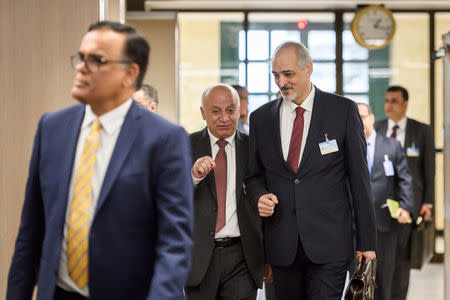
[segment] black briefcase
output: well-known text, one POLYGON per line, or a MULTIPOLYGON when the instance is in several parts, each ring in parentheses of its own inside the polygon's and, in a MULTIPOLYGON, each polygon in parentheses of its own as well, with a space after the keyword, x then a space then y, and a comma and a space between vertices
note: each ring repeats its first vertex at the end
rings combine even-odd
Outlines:
POLYGON ((425 222, 422 217, 419 217, 415 225, 412 230, 411 235, 411 246, 410 248, 411 268, 420 270, 424 264, 428 263, 434 255, 435 235, 435 227, 434 220, 435 219, 431 218, 425 222))
POLYGON ((350 281, 345 292, 344 299, 347 300, 374 300, 374 290, 376 286, 375 279, 376 281, 376 259, 373 260, 365 264, 365 259, 363 256, 362 262, 358 265, 357 269, 350 279, 350 281))

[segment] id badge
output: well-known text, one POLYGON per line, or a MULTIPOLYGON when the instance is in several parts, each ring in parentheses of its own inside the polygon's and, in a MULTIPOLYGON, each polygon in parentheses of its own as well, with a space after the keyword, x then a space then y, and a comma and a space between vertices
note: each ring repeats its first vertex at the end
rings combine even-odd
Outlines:
POLYGON ((395 173, 394 170, 393 166, 392 161, 389 160, 388 155, 385 155, 385 161, 383 162, 385 174, 387 176, 394 176, 395 173))
POLYGON ((413 146, 415 146, 413 143, 412 147, 407 147, 407 156, 410 157, 418 157, 420 156, 420 152, 419 148, 413 146))
POLYGON ((329 141, 328 136, 329 135, 325 134, 325 142, 319 143, 319 147, 322 155, 324 155, 335 152, 339 151, 339 150, 336 139, 330 140, 329 141))

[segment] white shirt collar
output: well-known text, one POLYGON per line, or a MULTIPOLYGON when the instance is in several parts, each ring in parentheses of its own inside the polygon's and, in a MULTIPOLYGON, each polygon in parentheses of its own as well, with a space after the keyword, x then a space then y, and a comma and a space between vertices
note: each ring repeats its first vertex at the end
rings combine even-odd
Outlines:
MULTIPOLYGON (((132 99, 130 98, 122 104, 114 109, 106 113, 99 117, 102 127, 107 134, 110 134, 116 130, 122 125, 126 115, 128 111, 132 104, 132 99)), ((97 117, 89 105, 86 105, 85 112, 84 120, 83 121, 82 128, 85 128, 91 125, 91 124, 97 117)))
MULTIPOLYGON (((220 138, 215 137, 210 131, 208 127, 207 129, 209 136, 211 144, 211 147, 213 147, 219 139, 220 138)), ((234 140, 236 134, 236 130, 231 136, 225 139, 231 146, 233 146, 234 140)))
POLYGON ((390 129, 396 125, 400 128, 398 129, 404 130, 406 129, 407 117, 405 116, 397 123, 396 123, 390 119, 388 119, 388 129, 390 129))
MULTIPOLYGON (((311 85, 312 87, 310 92, 303 102, 300 106, 301 107, 305 109, 305 111, 312 112, 314 100, 315 92, 315 87, 312 83, 311 85)), ((296 109, 298 106, 295 102, 283 99, 283 101, 287 107, 289 112, 294 113, 296 109)))
POLYGON ((374 129, 372 133, 366 140, 367 144, 371 146, 375 144, 376 136, 376 132, 374 129))

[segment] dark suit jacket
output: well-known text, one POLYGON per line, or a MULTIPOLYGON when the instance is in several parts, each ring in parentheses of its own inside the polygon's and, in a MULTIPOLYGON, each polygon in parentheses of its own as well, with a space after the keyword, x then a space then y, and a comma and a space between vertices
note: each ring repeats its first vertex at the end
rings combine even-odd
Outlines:
MULTIPOLYGON (((89 235, 89 287, 91 299, 184 299, 182 290, 189 271, 192 240, 192 182, 190 170, 192 164, 188 136, 182 128, 133 103, 126 116, 112 154, 99 197, 89 235)), ((36 280, 38 285, 37 299, 53 299, 57 277, 71 174, 79 132, 84 117, 85 105, 78 105, 55 113, 45 114, 40 120, 33 149, 20 227, 8 279, 7 300, 31 299, 36 280)))
POLYGON ((374 202, 377 225, 377 230, 383 232, 387 232, 391 231, 392 224, 397 223, 397 221, 391 217, 388 207, 384 207, 388 198, 398 201, 401 208, 408 210, 412 214, 414 206, 412 188, 412 178, 410 174, 405 155, 399 142, 393 139, 377 133, 375 143, 374 159, 371 174, 372 190, 374 202), (386 176, 384 167, 385 155, 387 155, 393 166, 395 175, 391 176, 386 176))
POLYGON ((279 198, 274 214, 263 223, 264 240, 267 262, 277 266, 285 266, 291 264, 295 259, 299 236, 308 258, 316 263, 336 262, 354 257, 352 222, 352 213, 356 226, 356 250, 367 251, 376 249, 376 230, 370 180, 366 159, 366 143, 357 106, 353 101, 333 94, 325 93, 316 87, 311 122, 302 159, 297 174, 289 167, 282 154, 279 110, 282 99, 271 101, 254 111, 251 116, 249 167, 249 173, 246 180, 247 190, 255 204, 261 195, 272 192, 279 198), (336 139, 340 151, 321 156, 319 144, 325 141, 325 133, 330 140, 336 139))
MULTIPOLYGON (((257 286, 261 288, 264 269, 264 253, 262 241, 262 236, 261 221, 257 209, 253 204, 245 193, 243 186, 243 182, 248 160, 248 135, 237 131, 235 136, 236 170, 236 183, 237 215, 243 250, 246 262, 250 272, 257 286)), ((194 196, 194 246, 193 253, 192 268, 187 282, 187 286, 196 286, 202 281, 207 270, 214 250, 214 243, 215 229, 217 214, 217 205, 215 181, 213 170, 199 183, 195 189, 194 196)), ((194 163, 199 158, 206 156, 211 156, 211 146, 209 136, 206 128, 190 135, 194 163)))
MULTIPOLYGON (((419 148, 420 154, 418 157, 407 157, 408 165, 413 178, 414 200, 414 216, 418 216, 421 208, 422 204, 427 203, 433 204, 435 196, 435 152, 434 139, 429 126, 425 124, 412 119, 408 118, 406 127, 404 148, 405 154, 408 147, 412 147, 413 143, 415 147, 419 148)), ((375 123, 375 129, 382 135, 386 135, 388 124, 388 120, 386 119, 375 123)))

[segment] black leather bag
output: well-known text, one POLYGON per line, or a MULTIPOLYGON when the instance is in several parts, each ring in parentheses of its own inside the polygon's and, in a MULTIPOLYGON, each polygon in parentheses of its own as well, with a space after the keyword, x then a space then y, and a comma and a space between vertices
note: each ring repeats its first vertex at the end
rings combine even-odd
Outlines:
POLYGON ((412 230, 411 235, 411 246, 410 248, 411 268, 420 270, 424 264, 428 263, 434 255, 435 233, 435 227, 434 220, 435 219, 431 218, 425 222, 420 216, 412 230))
POLYGON ((376 274, 376 260, 373 260, 365 264, 365 258, 363 257, 362 261, 355 272, 352 276, 345 292, 344 300, 374 300, 374 294, 376 274))

